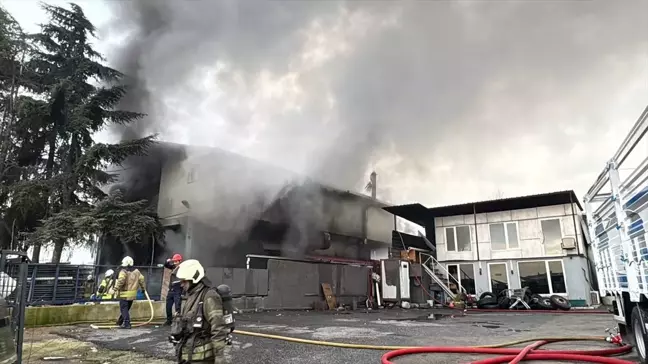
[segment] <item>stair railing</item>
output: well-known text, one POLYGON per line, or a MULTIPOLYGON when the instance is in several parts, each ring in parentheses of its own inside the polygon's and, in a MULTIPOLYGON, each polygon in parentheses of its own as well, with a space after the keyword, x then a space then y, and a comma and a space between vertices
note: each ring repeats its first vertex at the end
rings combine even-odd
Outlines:
POLYGON ((422 252, 418 252, 419 254, 421 263, 430 269, 432 273, 435 273, 435 269, 438 267, 442 272, 442 275, 446 276, 448 283, 454 282, 458 288, 458 291, 467 294, 467 292, 464 287, 460 284, 459 280, 450 273, 446 267, 436 260, 432 255, 422 252), (422 259, 425 258, 425 260, 422 259))

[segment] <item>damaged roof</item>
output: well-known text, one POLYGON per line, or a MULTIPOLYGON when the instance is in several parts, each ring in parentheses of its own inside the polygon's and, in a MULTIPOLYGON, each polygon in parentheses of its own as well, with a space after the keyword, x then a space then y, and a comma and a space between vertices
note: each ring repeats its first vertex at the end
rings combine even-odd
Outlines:
POLYGON ((466 215, 476 213, 484 213, 513 210, 564 204, 572 203, 576 203, 580 210, 584 210, 573 190, 567 190, 554 192, 532 195, 491 200, 428 208, 419 203, 396 206, 384 207, 385 210, 395 215, 423 226, 428 222, 432 222, 434 218, 459 215, 466 215))

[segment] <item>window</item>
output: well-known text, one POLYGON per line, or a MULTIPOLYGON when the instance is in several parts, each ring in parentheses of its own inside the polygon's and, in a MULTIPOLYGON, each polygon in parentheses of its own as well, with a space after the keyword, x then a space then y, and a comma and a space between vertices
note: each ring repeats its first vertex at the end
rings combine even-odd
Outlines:
POLYGON ((465 225, 466 226, 449 227, 445 229, 446 241, 446 245, 447 251, 459 252, 462 251, 471 251, 471 231, 469 226, 465 225))
POLYGON ((488 266, 489 271, 490 287, 491 292, 497 295, 502 291, 509 289, 508 272, 506 263, 490 263, 488 266))
POLYGON ((562 255, 562 233, 561 224, 559 219, 550 219, 546 220, 542 220, 541 225, 543 236, 543 242, 546 255, 562 255))
POLYGON ((491 242, 491 250, 499 250, 514 249, 519 248, 518 233, 517 222, 510 222, 508 223, 504 223, 490 224, 489 226, 491 242))
POLYGON ((518 262, 518 266, 520 282, 520 287, 529 287, 533 293, 542 294, 556 294, 567 293, 566 285, 565 281, 563 263, 562 261, 534 261, 530 262, 518 262))
POLYGON ((475 283, 475 277, 474 268, 473 264, 452 264, 447 266, 448 272, 452 278, 448 277, 448 286, 454 293, 458 293, 460 290, 457 283, 465 290, 467 294, 474 295, 476 294, 475 283))
POLYGON ((187 183, 190 184, 196 181, 196 168, 192 166, 187 175, 187 183))

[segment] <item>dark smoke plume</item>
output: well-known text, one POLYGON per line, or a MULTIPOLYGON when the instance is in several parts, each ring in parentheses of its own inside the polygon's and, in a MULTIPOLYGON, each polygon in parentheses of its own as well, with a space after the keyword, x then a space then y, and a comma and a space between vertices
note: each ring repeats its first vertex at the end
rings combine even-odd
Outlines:
MULTIPOLYGON (((361 189, 370 170, 376 169, 380 180, 379 198, 418 200, 430 204, 455 203, 482 198, 500 189, 510 196, 570 188, 582 191, 611 152, 620 136, 644 106, 648 75, 647 2, 640 0, 608 1, 428 1, 137 0, 109 2, 115 11, 115 33, 131 32, 117 65, 134 80, 127 104, 150 115, 135 128, 122 131, 124 138, 158 131, 163 140, 215 146, 262 160, 344 189, 361 189)), ((280 190, 272 187, 266 196, 276 196, 280 190)))

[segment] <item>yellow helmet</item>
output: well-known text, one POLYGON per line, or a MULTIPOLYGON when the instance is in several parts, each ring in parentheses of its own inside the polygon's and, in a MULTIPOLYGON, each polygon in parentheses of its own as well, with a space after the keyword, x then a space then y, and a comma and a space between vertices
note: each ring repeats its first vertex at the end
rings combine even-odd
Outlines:
POLYGON ((186 281, 190 281, 195 284, 197 283, 205 277, 205 272, 204 268, 199 261, 194 259, 190 259, 182 262, 176 269, 176 275, 177 279, 186 281))

